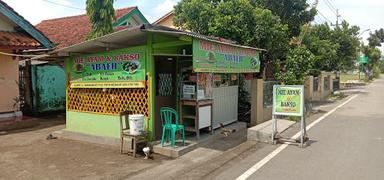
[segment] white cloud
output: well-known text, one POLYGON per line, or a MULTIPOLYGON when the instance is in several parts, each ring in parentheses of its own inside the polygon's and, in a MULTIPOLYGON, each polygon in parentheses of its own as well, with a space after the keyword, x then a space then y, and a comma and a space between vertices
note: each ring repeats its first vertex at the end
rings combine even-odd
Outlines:
MULTIPOLYGON (((83 10, 78 10, 65 7, 53 4, 46 1, 40 0, 2 0, 6 3, 11 7, 18 13, 33 24, 36 24, 42 21, 42 20, 55 18, 85 13, 85 11, 83 10)), ((66 0, 50 0, 53 2, 64 5, 76 7, 76 6, 73 2, 66 0)))
MULTIPOLYGON (((384 6, 384 0, 378 0, 320 0, 318 6, 318 10, 326 16, 334 24, 336 20, 336 16, 332 10, 327 5, 325 1, 331 2, 332 6, 338 9, 343 19, 347 20, 352 25, 357 25, 361 27, 361 31, 368 29, 372 31, 382 28, 384 28, 384 11, 382 10, 384 6)), ((67 6, 79 8, 84 8, 85 4, 85 0, 3 0, 17 12, 33 24, 36 24, 43 20, 80 14, 84 14, 86 11, 56 5, 46 1, 49 1, 67 6)), ((173 9, 173 6, 177 4, 180 0, 116 0, 115 5, 116 8, 122 8, 130 6, 138 6, 142 13, 148 18, 149 22, 152 22, 156 20, 173 9)), ((319 14, 315 20, 321 23, 325 20, 319 14)), ((368 31, 361 36, 365 40, 370 35, 368 31)), ((314 0, 309 0, 309 3, 313 3, 314 0)))
MULTIPOLYGON (((384 22, 382 19, 384 16, 384 11, 382 10, 384 6, 384 1, 378 0, 363 0, 365 1, 359 0, 323 0, 319 2, 318 9, 321 13, 334 23, 336 22, 336 17, 335 10, 331 11, 332 7, 335 9, 339 9, 339 13, 342 19, 344 19, 352 25, 356 25, 360 27, 362 31, 369 29, 372 31, 382 28, 384 28, 384 22), (327 5, 326 1, 330 2, 332 6, 331 8, 327 5)), ((323 22, 325 18, 321 17, 319 14, 316 19, 321 22, 323 22)), ((365 39, 369 36, 368 31, 361 36, 365 39)))
POLYGON ((73 6, 73 3, 67 0, 55 0, 57 1, 53 1, 59 4, 70 6, 73 6))
POLYGON ((174 0, 164 0, 163 2, 159 4, 155 7, 155 11, 159 12, 160 13, 166 13, 172 10, 174 5, 176 5, 177 2, 174 0))
POLYGON ((149 17, 152 18, 148 20, 151 22, 153 22, 164 15, 172 10, 173 10, 173 8, 177 3, 180 0, 164 0, 163 2, 158 4, 154 9, 154 12, 152 16, 149 17))
MULTIPOLYGON (((69 7, 73 7, 78 8, 84 9, 85 4, 85 0, 3 0, 17 12, 33 24, 37 24, 43 20, 75 15, 84 14, 85 10, 74 9, 69 7), (61 4, 62 6, 53 3, 61 4), (64 7, 65 6, 70 6, 68 7, 64 7)), ((152 22, 156 20, 173 9, 173 6, 177 4, 181 0, 115 0, 115 8, 123 8, 131 6, 137 6, 149 21, 152 22)))

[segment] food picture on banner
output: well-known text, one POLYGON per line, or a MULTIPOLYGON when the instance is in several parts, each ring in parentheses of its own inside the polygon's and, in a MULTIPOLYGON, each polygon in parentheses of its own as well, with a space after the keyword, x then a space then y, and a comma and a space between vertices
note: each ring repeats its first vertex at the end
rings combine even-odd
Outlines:
POLYGON ((80 63, 79 64, 75 64, 73 67, 75 72, 78 73, 82 73, 84 70, 84 64, 80 63))
POLYGON ((141 65, 139 61, 129 61, 123 64, 123 70, 131 74, 133 74, 137 72, 141 65))
POLYGON ((209 63, 213 63, 216 62, 216 58, 214 52, 209 52, 208 55, 208 61, 209 63))
POLYGON ((256 67, 260 66, 260 61, 254 57, 252 57, 251 62, 251 66, 254 68, 258 68, 256 67))

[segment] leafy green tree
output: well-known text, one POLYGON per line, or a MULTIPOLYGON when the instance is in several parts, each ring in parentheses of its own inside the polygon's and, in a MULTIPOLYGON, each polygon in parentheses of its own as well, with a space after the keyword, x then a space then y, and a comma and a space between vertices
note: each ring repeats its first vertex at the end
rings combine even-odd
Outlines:
POLYGON ((363 44, 362 48, 362 52, 367 56, 368 56, 368 64, 366 64, 365 63, 364 68, 366 68, 370 71, 374 70, 373 71, 374 74, 373 74, 376 78, 382 73, 381 70, 382 63, 381 58, 382 55, 380 49, 379 49, 376 47, 371 47, 371 45, 365 46, 363 44))
POLYGON ((215 12, 215 4, 207 0, 183 0, 177 4, 174 8, 174 12, 175 16, 173 20, 174 25, 185 30, 190 30, 194 32, 206 35, 210 35, 209 30, 210 23, 212 22, 214 17, 217 12, 215 12))
POLYGON ((373 70, 373 73, 374 77, 378 78, 379 76, 383 71, 383 60, 381 59, 382 55, 380 49, 376 48, 381 46, 381 43, 384 43, 384 29, 382 28, 378 30, 377 29, 374 33, 370 33, 370 37, 368 39, 369 44, 366 46, 362 45, 362 53, 368 56, 368 64, 365 65, 365 69, 366 68, 371 71, 373 70))
POLYGON ((299 47, 294 47, 289 50, 285 64, 284 71, 281 72, 277 74, 277 78, 283 83, 287 85, 297 85, 304 84, 305 79, 309 75, 314 63, 314 55, 308 49, 303 46, 297 46, 299 47))
POLYGON ((313 69, 311 73, 313 75, 317 75, 321 71, 331 71, 338 70, 340 66, 340 62, 337 55, 337 51, 339 47, 339 45, 337 42, 333 41, 331 37, 333 32, 327 24, 323 24, 319 25, 316 25, 309 28, 308 32, 303 39, 303 43, 314 55, 314 60, 313 69))
POLYGON ((384 30, 382 27, 380 30, 376 30, 375 33, 369 35, 371 36, 368 38, 369 44, 370 47, 374 47, 378 46, 380 47, 382 42, 383 44, 384 42, 384 30))
POLYGON ((254 20, 254 8, 248 0, 231 0, 229 1, 225 1, 220 3, 216 6, 215 13, 209 27, 209 33, 216 36, 223 37, 236 41, 241 44, 247 45, 251 45, 255 38, 253 28, 257 23, 254 20))
POLYGON ((255 6, 248 0, 228 0, 224 1, 196 0, 181 0, 175 7, 175 15, 174 22, 175 26, 186 29, 206 35, 217 36, 237 41, 241 44, 267 49, 267 59, 273 60, 279 58, 283 58, 288 50, 288 45, 289 39, 287 35, 288 33, 288 27, 281 22, 279 17, 272 14, 270 10, 265 9, 255 6))
POLYGON ((357 26, 351 26, 345 21, 344 21, 337 27, 336 27, 332 33, 331 40, 339 44, 339 47, 337 51, 337 55, 340 62, 340 66, 339 70, 350 70, 354 68, 354 65, 359 54, 359 50, 360 42, 358 36, 360 28, 357 26))
POLYGON ((305 24, 313 20, 317 12, 314 8, 309 9, 309 5, 306 0, 252 0, 254 4, 270 10, 274 13, 272 14, 279 16, 284 24, 288 24, 289 32, 290 37, 294 37, 299 35, 301 31, 301 27, 305 24))
POLYGON ((314 62, 313 69, 319 70, 322 71, 336 71, 340 69, 341 64, 337 55, 337 51, 339 48, 339 44, 332 42, 329 40, 322 40, 317 38, 313 38, 311 45, 307 48, 314 54, 314 62))
POLYGON ((86 3, 86 11, 88 16, 91 23, 92 30, 88 36, 87 35, 87 39, 91 39, 95 38, 100 37, 113 32, 113 28, 112 23, 115 18, 115 14, 113 6, 114 0, 87 0, 86 3))
POLYGON ((250 114, 249 112, 251 108, 250 97, 250 95, 246 89, 245 79, 243 74, 240 74, 239 77, 238 81, 239 83, 238 95, 239 99, 238 100, 238 119, 246 122, 250 122, 250 114))
POLYGON ((314 69, 320 71, 332 71, 349 70, 354 68, 354 65, 358 56, 359 47, 360 43, 359 44, 358 34, 359 28, 356 26, 349 26, 349 24, 344 21, 340 26, 332 30, 328 24, 315 25, 309 28, 309 30, 305 37, 303 38, 303 42, 308 48, 315 56, 314 69))

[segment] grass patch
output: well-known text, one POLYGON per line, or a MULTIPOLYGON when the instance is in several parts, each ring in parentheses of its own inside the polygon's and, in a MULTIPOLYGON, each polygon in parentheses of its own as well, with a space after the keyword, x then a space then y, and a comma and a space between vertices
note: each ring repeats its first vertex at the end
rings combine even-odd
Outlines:
POLYGON ((339 92, 337 93, 332 94, 326 99, 330 100, 335 101, 343 99, 349 95, 344 94, 346 93, 339 92))
POLYGON ((360 79, 359 78, 359 74, 341 74, 340 77, 340 81, 343 82, 348 82, 349 80, 363 80, 367 79, 364 74, 365 73, 361 73, 360 75, 360 79))
POLYGON ((301 121, 301 117, 299 116, 290 116, 289 115, 288 120, 296 122, 300 122, 301 121))

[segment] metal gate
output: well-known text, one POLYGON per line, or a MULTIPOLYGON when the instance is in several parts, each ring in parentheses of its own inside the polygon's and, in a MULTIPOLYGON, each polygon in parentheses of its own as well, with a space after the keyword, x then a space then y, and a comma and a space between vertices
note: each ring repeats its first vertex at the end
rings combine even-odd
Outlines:
POLYGON ((23 65, 19 65, 19 83, 18 81, 19 88, 19 92, 20 96, 19 97, 20 109, 26 114, 30 114, 32 111, 32 92, 31 77, 31 73, 30 64, 29 62, 23 65))
POLYGON ((58 65, 44 64, 37 65, 32 65, 31 68, 32 76, 31 81, 32 79, 33 105, 33 111, 36 113, 51 111, 65 110, 66 92, 66 78, 64 68, 58 65))

